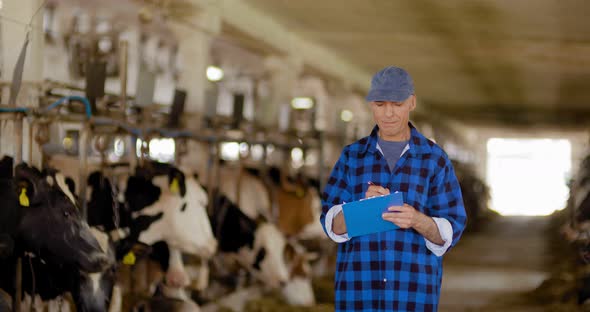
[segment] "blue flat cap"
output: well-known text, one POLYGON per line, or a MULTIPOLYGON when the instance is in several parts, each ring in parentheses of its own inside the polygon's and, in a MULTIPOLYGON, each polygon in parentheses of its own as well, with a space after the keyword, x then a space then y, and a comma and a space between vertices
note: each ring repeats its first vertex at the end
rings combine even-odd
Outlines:
POLYGON ((398 67, 390 66, 381 70, 374 75, 371 82, 371 88, 366 98, 367 102, 380 101, 402 102, 407 99, 410 95, 414 94, 414 85, 411 76, 403 69, 398 67))

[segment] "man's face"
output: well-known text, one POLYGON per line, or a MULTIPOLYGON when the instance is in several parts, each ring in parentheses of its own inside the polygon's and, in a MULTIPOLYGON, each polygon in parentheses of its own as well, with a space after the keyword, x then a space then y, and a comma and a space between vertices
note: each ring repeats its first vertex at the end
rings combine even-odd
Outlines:
POLYGON ((382 139, 390 141, 403 141, 409 139, 408 132, 409 113, 415 108, 416 104, 415 95, 412 95, 402 102, 394 102, 384 101, 372 102, 370 103, 375 121, 379 127, 380 131, 379 133, 382 139))

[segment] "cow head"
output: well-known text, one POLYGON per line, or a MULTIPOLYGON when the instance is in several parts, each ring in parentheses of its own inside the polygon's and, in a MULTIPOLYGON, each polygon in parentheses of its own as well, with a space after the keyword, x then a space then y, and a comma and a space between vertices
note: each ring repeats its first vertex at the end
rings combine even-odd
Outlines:
POLYGON ((289 279, 289 271, 286 260, 286 240, 283 234, 279 231, 277 227, 270 223, 261 223, 258 227, 254 235, 254 243, 252 251, 253 255, 253 267, 260 272, 260 276, 264 283, 271 287, 276 288, 285 284, 289 279))
POLYGON ((290 240, 285 249, 285 256, 289 270, 290 277, 289 280, 282 289, 283 296, 290 305, 301 306, 310 306, 315 305, 315 296, 313 291, 311 278, 312 276, 312 270, 310 262, 317 260, 318 254, 314 252, 309 252, 295 240, 290 240))
MULTIPOLYGON (((172 247, 179 249, 184 252, 210 258, 217 250, 217 242, 214 238, 206 211, 207 201, 207 194, 192 176, 186 176, 180 170, 171 167, 166 175, 158 175, 149 181, 145 179, 140 182, 150 191, 159 195, 154 201, 152 194, 146 194, 144 189, 139 194, 150 196, 151 203, 137 212, 135 217, 163 214, 161 218, 153 223, 148 229, 140 233, 139 241, 148 244, 152 244, 158 241, 165 241, 172 247)), ((128 189, 126 193, 126 198, 138 198, 128 189)), ((134 206, 139 207, 136 203, 134 206)))
POLYGON ((281 287, 283 295, 288 303, 292 305, 309 306, 316 304, 311 281, 312 270, 309 262, 317 258, 317 254, 308 252, 300 245, 294 242, 286 240, 283 234, 275 225, 268 223, 260 224, 256 232, 253 251, 254 257, 253 268, 259 271, 258 275, 264 284, 270 287, 275 288, 281 287))
POLYGON ((113 264, 100 272, 94 273, 90 273, 80 272, 77 282, 79 282, 78 286, 73 291, 73 296, 75 300, 77 310, 82 311, 107 311, 112 297, 113 288, 116 280, 116 269, 114 247, 107 234, 95 228, 91 228, 91 233, 98 241, 101 249, 109 258, 113 264))
POLYGON ((77 201, 69 189, 62 174, 52 171, 46 171, 42 173, 36 169, 23 164, 16 166, 13 188, 21 218, 17 228, 17 239, 23 242, 27 249, 55 263, 62 263, 73 264, 88 272, 95 272, 100 271, 110 264, 107 257, 102 251, 97 241, 91 233, 88 224, 82 220, 77 201))

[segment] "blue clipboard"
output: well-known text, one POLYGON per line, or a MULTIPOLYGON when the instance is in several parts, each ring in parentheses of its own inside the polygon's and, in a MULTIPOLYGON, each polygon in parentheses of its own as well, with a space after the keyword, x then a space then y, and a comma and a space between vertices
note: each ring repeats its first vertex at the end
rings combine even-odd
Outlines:
POLYGON ((343 204, 343 212, 346 226, 349 237, 353 237, 397 229, 399 227, 391 222, 382 219, 382 215, 390 206, 403 206, 403 195, 400 191, 387 195, 379 196, 343 204))

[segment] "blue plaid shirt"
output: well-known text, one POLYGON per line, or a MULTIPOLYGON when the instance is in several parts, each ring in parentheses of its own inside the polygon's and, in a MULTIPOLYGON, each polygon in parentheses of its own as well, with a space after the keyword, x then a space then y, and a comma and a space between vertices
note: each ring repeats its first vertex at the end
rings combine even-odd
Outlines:
MULTIPOLYGON (((335 278, 335 311, 436 311, 439 299, 442 276, 442 258, 435 255, 427 248, 424 237, 413 229, 397 229, 397 230, 355 237, 339 245, 335 278)), ((466 215, 459 185, 451 162, 446 154, 438 145, 427 139, 410 124, 411 132, 408 150, 403 154, 392 171, 388 171, 387 162, 377 148, 378 134, 378 126, 374 128, 371 135, 345 147, 330 176, 322 196, 322 213, 320 221, 326 232, 325 223, 326 214, 331 207, 364 198, 369 181, 395 191, 403 192, 405 202, 430 217, 444 218, 450 222, 453 232, 451 247, 457 243, 466 225, 466 215)))

